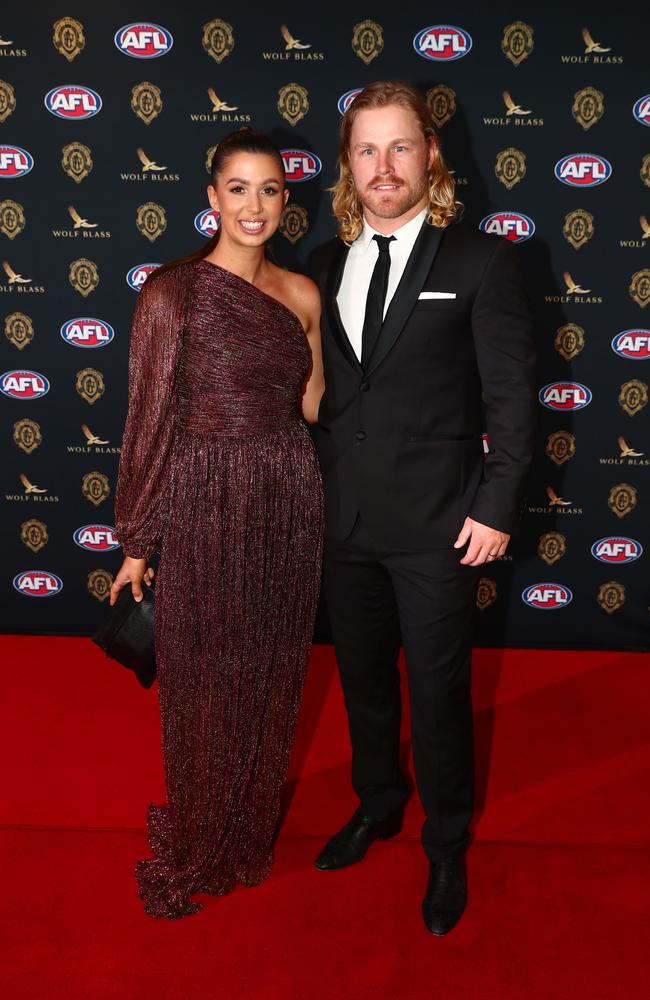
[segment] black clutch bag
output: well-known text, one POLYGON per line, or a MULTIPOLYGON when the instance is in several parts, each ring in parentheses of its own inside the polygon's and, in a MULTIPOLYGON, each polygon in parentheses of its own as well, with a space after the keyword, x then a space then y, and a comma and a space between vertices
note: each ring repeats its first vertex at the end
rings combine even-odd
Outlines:
POLYGON ((136 602, 132 595, 131 587, 128 583, 120 592, 117 600, 105 622, 97 630, 91 638, 108 656, 134 672, 139 683, 146 688, 150 688, 156 676, 154 641, 154 586, 142 585, 143 597, 142 602, 136 602))

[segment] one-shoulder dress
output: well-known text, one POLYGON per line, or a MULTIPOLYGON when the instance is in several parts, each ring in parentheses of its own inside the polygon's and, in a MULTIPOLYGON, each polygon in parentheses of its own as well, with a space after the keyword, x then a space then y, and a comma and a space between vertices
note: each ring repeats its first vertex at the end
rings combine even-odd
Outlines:
POLYGON ((137 892, 150 916, 173 919, 197 912, 202 904, 189 898, 194 893, 225 894, 237 884, 258 885, 270 872, 281 791, 288 765, 311 640, 320 581, 323 523, 321 480, 312 440, 300 412, 300 397, 310 368, 311 352, 299 318, 289 308, 239 276, 204 259, 187 262, 145 282, 134 309, 129 356, 129 401, 115 494, 115 533, 126 555, 142 558, 161 553, 155 581, 155 643, 167 804, 149 805, 147 820, 149 845, 153 856, 136 863, 137 892))

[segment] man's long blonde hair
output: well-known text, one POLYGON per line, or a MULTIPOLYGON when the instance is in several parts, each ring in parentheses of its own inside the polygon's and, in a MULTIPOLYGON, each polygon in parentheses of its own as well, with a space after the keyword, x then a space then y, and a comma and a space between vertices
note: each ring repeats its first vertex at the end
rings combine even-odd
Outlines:
POLYGON ((339 224, 339 236, 346 243, 352 243, 361 233, 363 226, 363 206, 356 190, 349 163, 350 141, 352 126, 357 115, 364 110, 396 105, 411 111, 417 118, 427 145, 433 145, 435 153, 432 165, 428 172, 429 184, 429 195, 426 220, 429 224, 440 227, 446 227, 462 213, 463 204, 455 199, 455 183, 441 155, 438 141, 431 114, 425 102, 417 90, 409 84, 401 81, 379 81, 367 85, 352 102, 343 116, 340 127, 339 140, 339 179, 330 190, 333 195, 333 212, 339 224))

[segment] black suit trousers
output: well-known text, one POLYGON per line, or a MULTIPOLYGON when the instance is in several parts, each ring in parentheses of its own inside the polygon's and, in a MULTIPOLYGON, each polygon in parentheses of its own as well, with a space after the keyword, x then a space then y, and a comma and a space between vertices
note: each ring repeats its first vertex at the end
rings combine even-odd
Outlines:
POLYGON ((395 551, 370 538, 359 517, 347 540, 326 542, 324 577, 326 598, 348 716, 352 746, 352 783, 366 814, 381 820, 404 804, 409 794, 398 760, 402 700, 397 663, 400 643, 404 646, 411 711, 413 754, 418 791, 427 816, 421 833, 424 848, 431 861, 452 857, 466 845, 473 806, 474 777, 471 690, 471 648, 479 569, 458 564, 466 549, 439 549, 426 552, 395 551))

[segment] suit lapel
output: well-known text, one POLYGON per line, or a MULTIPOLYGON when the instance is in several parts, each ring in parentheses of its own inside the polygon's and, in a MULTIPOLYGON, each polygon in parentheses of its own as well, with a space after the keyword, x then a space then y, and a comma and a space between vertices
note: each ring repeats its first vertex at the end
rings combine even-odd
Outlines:
POLYGON ((385 358, 401 334, 414 307, 426 278, 430 270, 442 239, 444 229, 432 226, 425 221, 416 240, 402 276, 389 305, 382 327, 367 365, 365 375, 371 374, 385 358))
POLYGON ((358 371, 361 371, 361 366, 348 337, 342 322, 336 298, 340 287, 349 248, 343 241, 339 240, 339 244, 335 251, 327 274, 325 286, 325 297, 328 320, 335 340, 343 353, 358 371))

